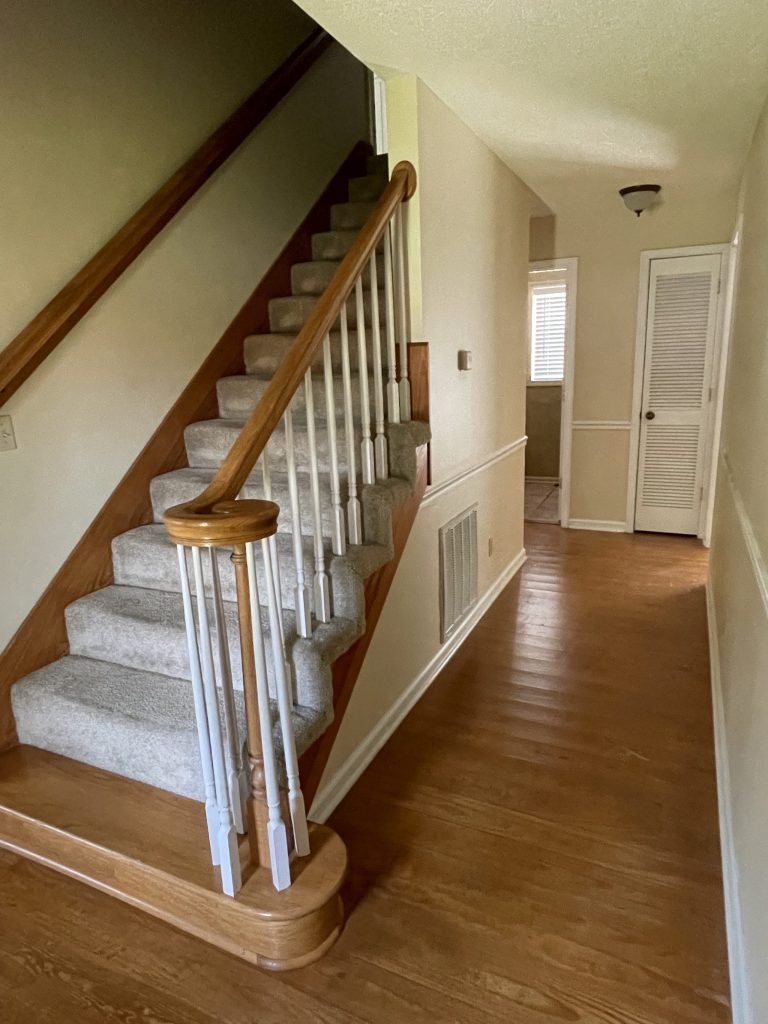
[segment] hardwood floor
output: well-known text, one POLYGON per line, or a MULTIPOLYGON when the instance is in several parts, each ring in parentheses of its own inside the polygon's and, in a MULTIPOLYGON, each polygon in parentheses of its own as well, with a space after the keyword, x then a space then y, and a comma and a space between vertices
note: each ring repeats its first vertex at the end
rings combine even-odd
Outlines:
POLYGON ((661 536, 593 534, 533 524, 527 528, 528 561, 330 820, 348 844, 353 873, 346 893, 350 917, 338 945, 313 968, 270 976, 64 876, 4 853, 0 854, 0 1018, 4 1024, 116 1022, 270 1024, 408 1024, 415 1021, 473 1024, 709 1024, 729 1021, 703 585, 706 558, 695 541, 661 536))

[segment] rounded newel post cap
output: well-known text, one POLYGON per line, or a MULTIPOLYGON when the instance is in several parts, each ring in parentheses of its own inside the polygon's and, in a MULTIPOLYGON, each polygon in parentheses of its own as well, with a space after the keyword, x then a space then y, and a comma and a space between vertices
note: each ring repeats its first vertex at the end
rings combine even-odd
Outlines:
POLYGON ((405 172, 406 176, 406 186, 404 198, 407 202, 415 193, 417 186, 417 174, 413 165, 408 160, 398 162, 392 172, 393 177, 400 172, 405 172))
POLYGON ((270 501, 253 499, 217 502, 209 508, 197 509, 194 502, 173 506, 164 513, 163 520, 171 540, 178 544, 197 547, 232 546, 262 539, 276 533, 280 506, 270 501))

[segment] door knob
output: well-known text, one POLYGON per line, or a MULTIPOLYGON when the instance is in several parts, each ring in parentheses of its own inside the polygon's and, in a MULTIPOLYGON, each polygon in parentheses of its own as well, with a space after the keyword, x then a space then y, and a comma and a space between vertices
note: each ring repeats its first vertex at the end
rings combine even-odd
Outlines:
POLYGON ((654 412, 649 410, 645 414, 645 418, 649 420, 653 420, 655 418, 655 414, 654 412))

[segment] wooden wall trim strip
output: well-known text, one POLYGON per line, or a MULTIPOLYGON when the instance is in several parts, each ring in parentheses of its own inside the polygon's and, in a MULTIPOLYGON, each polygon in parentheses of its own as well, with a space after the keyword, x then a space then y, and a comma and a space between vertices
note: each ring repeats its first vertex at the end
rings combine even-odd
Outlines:
POLYGON ((200 188, 272 111, 324 52, 333 40, 327 33, 318 27, 206 141, 34 318, 0 354, 0 407, 9 399, 116 280, 200 188))
POLYGON ((216 383, 220 377, 244 372, 243 343, 247 335, 268 332, 268 300, 276 295, 290 294, 290 273, 292 264, 311 259, 311 235, 326 228, 330 204, 345 200, 347 179, 363 171, 365 158, 371 147, 361 142, 350 153, 315 205, 229 326, 113 492, 0 656, 0 750, 17 743, 10 703, 10 689, 15 680, 69 652, 63 611, 70 602, 112 582, 111 541, 115 536, 152 520, 149 484, 155 476, 187 465, 182 432, 187 424, 216 415, 216 383))

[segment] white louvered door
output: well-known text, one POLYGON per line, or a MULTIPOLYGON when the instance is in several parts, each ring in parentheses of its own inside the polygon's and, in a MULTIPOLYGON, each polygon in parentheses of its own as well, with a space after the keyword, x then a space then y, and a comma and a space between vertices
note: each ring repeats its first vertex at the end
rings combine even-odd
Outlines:
POLYGON ((721 255, 713 254, 651 260, 646 330, 635 523, 635 530, 697 535, 699 525, 702 492, 706 428, 716 327, 721 255))

